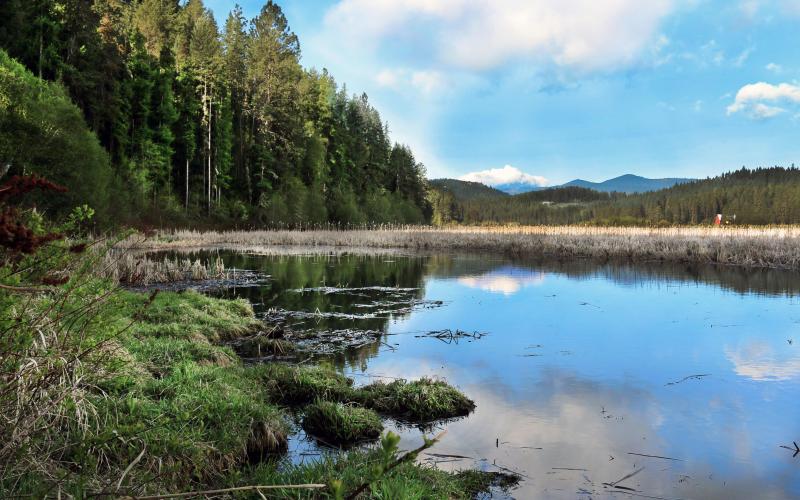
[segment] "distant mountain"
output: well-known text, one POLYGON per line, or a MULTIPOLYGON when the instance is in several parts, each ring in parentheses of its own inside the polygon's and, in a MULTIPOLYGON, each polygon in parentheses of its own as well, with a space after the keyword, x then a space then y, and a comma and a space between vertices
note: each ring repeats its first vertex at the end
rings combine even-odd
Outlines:
POLYGON ((672 187, 676 185, 695 181, 697 179, 681 178, 671 178, 651 179, 631 174, 627 174, 601 182, 594 182, 578 179, 556 186, 538 186, 526 183, 513 183, 503 184, 492 187, 480 183, 453 179, 435 179, 429 181, 432 186, 452 193, 458 200, 469 200, 479 198, 488 198, 520 194, 560 188, 578 187, 601 192, 640 193, 655 191, 672 187))
POLYGON ((489 186, 476 182, 466 181, 445 178, 443 179, 433 179, 428 182, 435 188, 452 193, 455 198, 459 200, 468 200, 492 198, 507 197, 507 193, 489 186))
POLYGON ((655 191, 672 187, 678 184, 682 184, 694 181, 697 179, 677 178, 671 178, 651 179, 631 174, 627 174, 598 183, 580 179, 576 179, 562 185, 561 187, 567 187, 572 186, 585 188, 603 192, 613 192, 636 193, 655 191))

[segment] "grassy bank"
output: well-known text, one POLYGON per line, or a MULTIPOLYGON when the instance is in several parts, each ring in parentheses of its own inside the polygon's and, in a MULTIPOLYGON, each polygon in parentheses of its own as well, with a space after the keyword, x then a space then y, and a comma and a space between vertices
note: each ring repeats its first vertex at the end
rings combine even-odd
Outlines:
POLYGON ((521 256, 636 261, 666 261, 800 270, 800 227, 731 228, 697 227, 673 228, 622 228, 559 226, 529 226, 525 227, 497 227, 491 228, 465 227, 438 229, 424 227, 383 230, 248 231, 210 232, 178 231, 161 233, 149 239, 125 242, 127 246, 145 249, 161 249, 214 246, 232 248, 246 248, 269 251, 271 247, 361 247, 387 249, 489 251, 521 256))
POLYGON ((302 482, 322 485, 319 489, 274 491, 276 496, 332 497, 367 483, 366 497, 469 498, 504 478, 470 472, 453 474, 405 462, 376 476, 374 464, 387 452, 379 447, 326 456, 318 462, 293 467, 277 460, 285 450, 295 414, 311 434, 340 445, 377 438, 383 426, 379 414, 419 421, 468 413, 474 405, 459 392, 443 383, 426 381, 355 388, 352 381, 325 367, 280 364, 246 365, 225 343, 263 330, 246 301, 214 299, 192 291, 147 294, 117 290, 107 280, 87 279, 74 286, 69 283, 33 295, 2 292, 1 346, 8 355, 2 359, 0 402, 4 421, 0 435, 0 495, 136 496, 252 485, 270 485, 302 482), (399 405, 399 398, 414 398, 414 406, 399 405))

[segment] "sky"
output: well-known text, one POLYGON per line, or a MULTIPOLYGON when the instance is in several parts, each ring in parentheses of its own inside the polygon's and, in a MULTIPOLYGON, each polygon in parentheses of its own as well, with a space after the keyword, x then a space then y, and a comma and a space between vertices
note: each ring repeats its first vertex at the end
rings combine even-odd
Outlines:
MULTIPOLYGON (((489 185, 516 182, 552 186, 577 178, 598 181, 629 173, 650 177, 707 177, 742 167, 800 164, 800 55, 797 38, 800 29, 800 0, 278 0, 301 43, 303 66, 328 69, 352 94, 366 92, 389 126, 393 140, 408 144, 425 165, 430 178, 449 177, 481 180, 489 185)), ((205 0, 222 25, 234 2, 205 0)), ((246 16, 256 16, 264 0, 239 0, 246 16)))

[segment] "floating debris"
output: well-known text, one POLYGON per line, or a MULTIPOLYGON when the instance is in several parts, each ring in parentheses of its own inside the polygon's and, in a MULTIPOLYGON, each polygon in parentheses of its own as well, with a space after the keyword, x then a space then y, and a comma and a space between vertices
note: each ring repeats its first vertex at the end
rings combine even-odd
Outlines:
POLYGON ((360 292, 376 291, 377 292, 411 292, 418 291, 420 288, 411 288, 389 287, 378 286, 360 287, 332 287, 327 286, 323 287, 300 288, 288 290, 289 292, 300 293, 320 293, 325 295, 336 294, 357 294, 360 292))
POLYGON ((294 343, 297 350, 313 354, 331 354, 344 350, 360 348, 380 341, 383 335, 382 331, 366 329, 349 328, 351 329, 319 330, 311 330, 300 332, 286 333, 286 339, 294 343))
POLYGON ((467 338, 472 339, 480 339, 489 333, 476 331, 472 332, 468 332, 460 330, 443 329, 445 330, 438 330, 432 331, 419 335, 415 335, 415 338, 433 338, 449 344, 453 342, 457 344, 459 340, 467 338))
POLYGON ((793 441, 793 448, 789 446, 783 445, 779 447, 795 452, 793 454, 793 458, 796 458, 799 454, 800 456, 800 446, 798 446, 797 442, 793 441))

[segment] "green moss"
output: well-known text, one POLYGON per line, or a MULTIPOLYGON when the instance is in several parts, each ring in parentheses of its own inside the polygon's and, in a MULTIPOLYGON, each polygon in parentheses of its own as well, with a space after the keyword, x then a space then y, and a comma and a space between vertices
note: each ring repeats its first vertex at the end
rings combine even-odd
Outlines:
POLYGON ((353 396, 352 380, 328 368, 319 366, 299 366, 277 363, 268 363, 256 368, 260 374, 270 396, 273 401, 291 405, 306 404, 317 400, 334 401, 351 401, 353 396))
POLYGON ((321 439, 328 444, 337 445, 347 445, 378 438, 383 428, 383 424, 378 414, 371 410, 351 405, 326 401, 318 401, 305 407, 302 426, 310 434, 321 439))
POLYGON ((467 415, 475 409, 475 404, 462 393, 445 382, 424 378, 416 381, 397 380, 390 383, 377 382, 359 389, 356 399, 367 407, 372 408, 379 412, 410 422, 421 423, 442 419, 453 418, 467 415))

